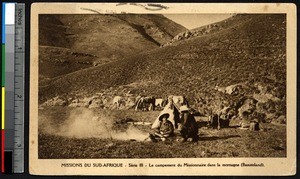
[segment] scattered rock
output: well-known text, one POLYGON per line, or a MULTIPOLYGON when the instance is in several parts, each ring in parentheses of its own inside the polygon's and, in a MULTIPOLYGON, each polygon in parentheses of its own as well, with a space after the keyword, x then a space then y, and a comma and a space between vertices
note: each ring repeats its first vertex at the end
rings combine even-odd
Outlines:
POLYGON ((99 99, 94 99, 96 100, 92 100, 91 105, 90 103, 89 108, 103 108, 104 106, 101 100, 99 99))
POLYGON ((239 116, 241 116, 243 118, 248 118, 248 114, 249 115, 254 112, 256 108, 256 104, 257 102, 256 100, 252 98, 249 98, 245 100, 241 103, 243 104, 238 110, 239 116))
POLYGON ((253 94, 253 98, 254 98, 258 101, 264 103, 268 102, 268 100, 274 101, 277 102, 275 101, 280 101, 280 100, 279 98, 274 96, 274 95, 267 93, 260 93, 258 94, 253 94))
POLYGON ((274 118, 272 121, 272 123, 279 124, 286 124, 286 116, 282 115, 277 118, 274 118))
POLYGON ((243 87, 241 84, 233 84, 235 85, 231 85, 226 87, 221 87, 217 86, 216 85, 215 90, 221 91, 220 92, 229 94, 230 95, 237 95, 241 93, 242 93, 243 87))
POLYGON ((79 99, 75 99, 73 100, 72 101, 69 105, 69 107, 84 107, 84 103, 82 101, 81 103, 79 99))
POLYGON ((104 146, 108 148, 115 146, 114 145, 116 144, 112 143, 109 143, 104 146))
POLYGON ((68 102, 64 99, 58 96, 55 97, 49 100, 42 104, 42 106, 65 106, 67 103, 68 102))
POLYGON ((241 86, 243 85, 237 84, 233 85, 231 85, 226 87, 225 90, 226 93, 230 95, 235 95, 239 94, 242 90, 243 87, 241 86))

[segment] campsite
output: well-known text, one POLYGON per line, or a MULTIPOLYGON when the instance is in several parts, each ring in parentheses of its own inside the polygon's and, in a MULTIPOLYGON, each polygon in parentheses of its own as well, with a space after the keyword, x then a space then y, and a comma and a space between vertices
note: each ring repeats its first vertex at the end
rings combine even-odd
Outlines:
POLYGON ((286 16, 282 14, 233 14, 220 21, 192 29, 187 28, 159 14, 112 14, 108 15, 95 14, 91 15, 40 15, 39 54, 39 88, 38 155, 40 159, 139 158, 204 158, 263 157, 287 157, 286 107, 286 16), (180 107, 186 104, 197 123, 199 141, 176 141, 177 134, 164 141, 151 141, 148 136, 152 126, 169 104, 170 96, 182 96, 185 100, 180 102, 172 98, 172 102, 175 106, 169 114, 181 115, 180 107), (210 121, 215 119, 217 115, 217 126, 209 125, 210 121), (258 127, 251 128, 252 120, 257 120, 258 127), (227 125, 220 125, 220 118, 226 119, 227 125))
POLYGON ((72 108, 64 107, 52 107, 41 111, 43 115, 49 116, 53 124, 47 124, 43 122, 39 125, 44 125, 48 126, 47 132, 39 132, 39 154, 40 158, 48 159, 81 158, 176 158, 229 157, 284 157, 286 154, 286 126, 282 125, 266 124, 267 131, 263 132, 238 129, 233 127, 219 130, 213 129, 200 128, 199 133, 200 138, 198 142, 192 142, 180 143, 175 141, 155 142, 150 142, 138 141, 140 137, 144 138, 148 136, 150 126, 126 124, 117 124, 118 118, 124 118, 129 116, 133 119, 138 119, 145 122, 150 122, 157 117, 160 111, 141 112, 143 111, 136 112, 133 110, 126 111, 116 110, 110 110, 112 111, 92 109, 99 117, 101 113, 109 113, 114 127, 123 132, 120 136, 115 137, 119 139, 104 138, 98 136, 106 134, 98 134, 96 130, 102 130, 94 125, 86 122, 75 124, 71 129, 61 128, 64 132, 69 130, 74 131, 68 134, 59 134, 60 130, 58 126, 64 126, 62 124, 67 114, 71 112, 72 108), (125 131, 130 127, 134 128, 133 132, 125 131), (56 116, 57 111, 63 115, 56 116), (131 140, 130 137, 138 139, 138 140, 131 140), (80 130, 80 128, 86 128, 86 130, 80 130))

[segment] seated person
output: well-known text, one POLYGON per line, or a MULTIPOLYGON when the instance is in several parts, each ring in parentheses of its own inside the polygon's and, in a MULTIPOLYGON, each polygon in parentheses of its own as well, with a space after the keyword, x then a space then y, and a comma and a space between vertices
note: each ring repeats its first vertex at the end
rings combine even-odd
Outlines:
POLYGON ((166 139, 174 134, 174 127, 172 123, 168 120, 170 114, 166 113, 164 114, 163 114, 159 117, 159 121, 158 125, 153 128, 152 129, 151 133, 149 134, 150 138, 152 141, 156 141, 156 137, 160 138, 163 141, 167 140, 166 139))
POLYGON ((179 129, 182 137, 181 141, 187 141, 185 140, 192 141, 196 141, 199 139, 198 134, 198 126, 195 119, 193 115, 189 113, 189 108, 186 106, 181 106, 180 109, 181 115, 181 119, 180 117, 181 122, 179 126, 179 129))
POLYGON ((264 129, 262 125, 262 115, 261 115, 256 111, 254 111, 250 116, 250 125, 249 129, 253 131, 257 131, 259 130, 264 131, 264 129))

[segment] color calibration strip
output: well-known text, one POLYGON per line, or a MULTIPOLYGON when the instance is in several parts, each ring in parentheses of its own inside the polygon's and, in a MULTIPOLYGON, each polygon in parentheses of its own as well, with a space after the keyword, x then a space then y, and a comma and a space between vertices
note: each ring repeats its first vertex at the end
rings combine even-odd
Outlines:
POLYGON ((13 106, 14 106, 14 66, 14 45, 15 37, 14 39, 15 33, 15 3, 3 3, 2 7, 4 8, 4 15, 3 13, 4 20, 3 24, 4 26, 2 29, 4 30, 2 40, 3 38, 4 50, 2 53, 4 53, 4 58, 1 60, 4 61, 4 65, 2 66, 4 73, 3 83, 4 93, 4 118, 2 118, 2 150, 5 149, 2 152, 2 173, 12 173, 12 164, 13 142, 13 138, 9 137, 14 134, 12 122, 13 118, 14 110, 13 106))
POLYGON ((0 151, 0 161, 1 159, 0 165, 0 169, 2 173, 4 170, 4 132, 5 106, 5 88, 4 84, 5 76, 5 38, 5 7, 3 3, 2 5, 2 36, 1 34, 2 41, 1 48, 2 52, 1 59, 1 120, 0 124, 1 134, 0 132, 1 137, 1 141, 0 146, 1 146, 0 151))
POLYGON ((25 25, 24 21, 25 19, 25 8, 24 4, 10 3, 3 3, 2 6, 2 59, 2 93, 1 138, 1 173, 22 173, 24 170, 24 99, 23 101, 24 93, 24 62, 25 58, 24 53, 24 45, 25 33, 24 35, 25 25))

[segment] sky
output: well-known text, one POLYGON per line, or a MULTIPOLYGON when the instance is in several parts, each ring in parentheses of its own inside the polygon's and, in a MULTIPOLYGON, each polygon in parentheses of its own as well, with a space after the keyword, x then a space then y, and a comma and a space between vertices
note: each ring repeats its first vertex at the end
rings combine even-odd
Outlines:
POLYGON ((164 14, 164 16, 181 25, 185 27, 190 30, 195 28, 199 27, 213 23, 221 21, 230 17, 231 17, 232 14, 164 14))

